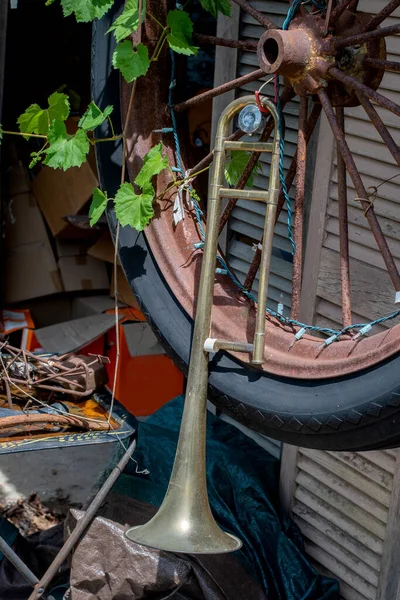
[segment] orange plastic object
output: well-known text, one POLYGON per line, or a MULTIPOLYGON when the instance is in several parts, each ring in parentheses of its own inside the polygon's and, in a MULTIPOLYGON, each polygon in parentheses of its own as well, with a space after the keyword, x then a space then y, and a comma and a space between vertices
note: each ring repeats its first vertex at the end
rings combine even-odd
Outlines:
MULTIPOLYGON (((115 397, 129 412, 136 416, 148 416, 174 397, 183 393, 184 381, 183 375, 167 355, 130 356, 124 333, 124 329, 120 324, 119 328, 120 344, 120 352, 119 369, 115 397)), ((106 367, 109 378, 108 388, 111 392, 113 386, 116 356, 116 342, 115 329, 111 329, 107 334, 108 342, 108 349, 106 353, 111 362, 106 367)), ((130 313, 129 320, 135 320, 130 313)), ((141 321, 146 320, 141 317, 141 321)))

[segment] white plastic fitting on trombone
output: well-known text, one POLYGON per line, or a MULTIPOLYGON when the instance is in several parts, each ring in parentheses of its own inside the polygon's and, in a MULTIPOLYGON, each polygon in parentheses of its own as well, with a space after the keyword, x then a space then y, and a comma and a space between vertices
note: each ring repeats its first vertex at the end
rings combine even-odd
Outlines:
POLYGON ((395 294, 395 304, 399 304, 400 302, 400 291, 396 291, 395 294))
POLYGON ((217 351, 213 349, 216 341, 218 341, 214 338, 207 338, 204 343, 204 350, 207 352, 211 353, 215 353, 217 351))
POLYGON ((365 335, 372 329, 372 325, 371 324, 367 324, 359 330, 359 332, 354 336, 353 341, 355 341, 359 339, 361 337, 365 335))

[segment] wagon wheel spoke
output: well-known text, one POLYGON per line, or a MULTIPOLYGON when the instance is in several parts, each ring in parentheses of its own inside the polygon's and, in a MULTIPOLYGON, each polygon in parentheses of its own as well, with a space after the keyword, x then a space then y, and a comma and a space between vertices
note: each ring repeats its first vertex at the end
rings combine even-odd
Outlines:
POLYGON ((294 240, 296 249, 294 253, 293 261, 292 282, 292 301, 291 316, 294 320, 299 318, 302 275, 303 247, 303 217, 305 186, 306 164, 306 149, 307 147, 306 134, 308 103, 308 98, 304 95, 300 100, 298 128, 298 142, 296 154, 296 188, 294 218, 294 240))
POLYGON ((392 0, 374 17, 373 17, 365 27, 364 31, 371 31, 377 27, 389 16, 400 6, 400 0, 392 0))
POLYGON ((388 149, 399 166, 400 166, 400 150, 397 145, 390 133, 384 124, 378 113, 374 107, 368 99, 364 95, 357 91, 357 97, 371 121, 374 125, 377 131, 386 145, 388 149))
POLYGON ((193 40, 198 43, 202 44, 229 47, 235 49, 239 49, 245 51, 256 52, 257 48, 257 43, 255 42, 230 39, 222 38, 214 36, 194 33, 193 36, 193 40))
POLYGON ((178 104, 174 105, 175 112, 181 112, 206 101, 230 91, 241 87, 249 83, 265 77, 265 72, 258 68, 257 70, 238 78, 205 92, 191 98, 178 104))
POLYGON ((267 29, 274 29, 277 27, 267 16, 256 9, 252 6, 245 0, 233 0, 242 10, 251 16, 262 25, 267 29))
POLYGON ((334 7, 332 11, 328 20, 328 25, 327 29, 331 28, 338 20, 346 9, 353 11, 357 10, 358 0, 343 0, 335 7, 334 7))
POLYGON ((328 96, 325 90, 320 90, 318 94, 321 104, 326 115, 345 165, 348 172, 351 178, 358 197, 364 210, 366 217, 384 261, 388 272, 394 286, 396 292, 400 291, 400 277, 395 263, 374 211, 373 205, 369 202, 367 193, 347 143, 343 132, 340 128, 328 96))
MULTIPOLYGON (((338 144, 336 144, 337 154, 338 199, 339 219, 340 266, 341 286, 342 314, 342 326, 346 327, 350 326, 352 322, 351 303, 350 276, 349 251, 348 226, 347 190, 346 177, 346 166, 340 151, 338 144)), ((336 107, 336 115, 338 126, 344 138, 345 136, 345 126, 344 111, 343 107, 336 107)))
MULTIPOLYGON (((259 268, 261 257, 261 251, 259 247, 257 247, 252 262, 245 280, 244 287, 246 290, 250 291, 259 268)), ((305 135, 306 143, 308 143, 317 123, 321 112, 321 105, 315 103, 308 119, 305 131, 306 131, 305 135)), ((296 174, 297 152, 293 158, 286 175, 285 181, 286 187, 289 192, 294 180, 296 174)), ((278 201, 276 219, 276 223, 284 206, 285 199, 282 188, 280 194, 278 201)))
POLYGON ((400 117, 400 106, 397 104, 351 76, 345 74, 336 67, 331 67, 329 72, 336 80, 340 81, 354 90, 360 92, 376 102, 376 103, 400 117))
POLYGON ((369 66, 373 68, 383 69, 386 71, 396 72, 400 72, 400 63, 393 61, 387 61, 387 60, 368 58, 368 57, 364 59, 364 65, 369 66))
POLYGON ((400 33, 400 24, 395 24, 390 26, 376 30, 372 31, 364 32, 357 34, 344 38, 334 40, 334 49, 339 50, 349 46, 352 46, 373 40, 387 37, 393 35, 400 33))

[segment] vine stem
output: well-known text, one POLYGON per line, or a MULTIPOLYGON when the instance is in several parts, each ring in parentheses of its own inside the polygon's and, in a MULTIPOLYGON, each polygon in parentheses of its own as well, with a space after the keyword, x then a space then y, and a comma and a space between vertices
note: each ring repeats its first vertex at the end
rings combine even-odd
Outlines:
MULTIPOLYGON (((113 269, 114 277, 114 302, 115 324, 116 348, 116 358, 112 391, 112 395, 110 405, 108 417, 108 423, 110 424, 113 412, 118 375, 119 375, 120 351, 119 311, 118 300, 118 251, 120 227, 118 219, 117 222, 115 240, 113 269)), ((129 123, 129 117, 132 109, 137 83, 136 79, 132 86, 129 102, 122 133, 123 149, 121 172, 121 185, 125 182, 126 159, 126 136, 129 123)), ((138 45, 141 41, 142 25, 142 10, 143 0, 139 0, 138 9, 139 20, 138 33, 138 45)))
POLYGON ((26 137, 31 137, 45 139, 47 140, 47 136, 45 135, 35 134, 19 132, 10 131, 2 130, 2 133, 5 134, 10 135, 14 135, 26 137))
POLYGON ((204 172, 208 171, 211 167, 211 165, 208 165, 208 166, 204 168, 199 171, 192 174, 184 178, 180 179, 175 179, 173 183, 168 186, 163 192, 156 197, 156 201, 164 197, 166 193, 175 187, 179 187, 180 186, 184 183, 192 180, 196 177, 204 172))
POLYGON ((117 135, 114 135, 110 137, 104 138, 99 138, 91 139, 90 142, 93 146, 94 144, 102 142, 115 141, 120 139, 124 136, 121 134, 117 135))

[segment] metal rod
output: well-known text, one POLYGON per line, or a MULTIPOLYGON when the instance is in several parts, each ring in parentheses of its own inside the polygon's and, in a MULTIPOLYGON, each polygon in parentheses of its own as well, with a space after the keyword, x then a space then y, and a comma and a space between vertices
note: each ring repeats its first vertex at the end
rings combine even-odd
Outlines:
POLYGON ((336 39, 334 42, 334 46, 336 50, 339 50, 349 46, 353 46, 373 39, 377 39, 391 35, 396 34, 400 32, 400 24, 396 24, 373 31, 369 31, 353 35, 346 38, 336 39))
POLYGON ((257 70, 238 78, 221 85, 208 91, 202 93, 174 106, 174 112, 181 112, 208 100, 232 90, 241 87, 246 84, 265 77, 265 72, 261 69, 257 70))
POLYGON ((354 0, 342 0, 332 11, 331 15, 329 20, 328 29, 334 25, 343 13, 353 1, 354 0))
POLYGON ((363 61, 363 65, 369 66, 374 68, 383 69, 387 71, 400 72, 400 63, 395 61, 390 61, 378 59, 370 58, 366 57, 363 61))
POLYGON ((253 344, 250 343, 220 340, 217 339, 213 341, 213 351, 221 350, 225 350, 234 352, 253 353, 253 344))
POLYGON ((368 99, 364 95, 359 92, 356 92, 357 97, 371 121, 374 125, 377 131, 386 145, 388 149, 399 166, 400 166, 400 150, 395 141, 386 127, 378 113, 374 107, 368 99))
MULTIPOLYGON (((338 146, 337 147, 337 165, 338 187, 339 230, 340 254, 341 291, 342 321, 342 326, 346 327, 352 324, 351 303, 350 276, 349 253, 348 224, 347 192, 346 175, 346 166, 338 146)), ((344 111, 343 107, 336 107, 336 115, 338 126, 345 137, 345 132, 344 111)))
MULTIPOLYGON (((213 159, 213 151, 209 152, 202 160, 189 170, 189 175, 194 174, 204 169, 212 163, 213 159)), ((231 140, 238 140, 246 134, 241 129, 237 129, 226 139, 231 140)))
MULTIPOLYGON (((252 152, 239 180, 234 189, 244 189, 248 181, 259 158, 259 152, 252 152)), ((238 199, 231 199, 227 204, 220 218, 219 232, 220 234, 229 219, 238 199)), ((266 142, 269 138, 274 128, 274 120, 272 116, 270 116, 260 137, 259 142, 266 142)), ((281 111, 286 106, 287 102, 293 98, 294 94, 292 88, 288 86, 283 89, 280 99, 281 111)))
POLYGON ((359 91, 380 105, 400 117, 400 106, 354 78, 345 74, 336 67, 329 68, 329 73, 336 79, 347 85, 357 91, 359 91))
POLYGON ((300 100, 298 128, 298 144, 296 154, 296 189, 294 219, 294 240, 296 248, 293 259, 292 292, 292 296, 291 319, 299 319, 302 279, 303 243, 303 222, 304 202, 307 150, 306 131, 308 107, 308 100, 306 96, 302 96, 300 100))
POLYGON ((40 581, 36 576, 7 543, 4 538, 0 536, 0 550, 7 558, 19 572, 29 584, 33 587, 40 581))
MULTIPOLYGON (((249 291, 251 290, 259 267, 261 256, 261 249, 257 246, 253 259, 244 283, 244 288, 249 291)), ((306 142, 308 143, 313 132, 321 112, 322 108, 320 104, 314 104, 314 105, 309 117, 306 130, 306 142)), ((290 191, 296 172, 297 155, 296 153, 287 172, 285 181, 288 192, 290 191)), ((276 224, 284 204, 285 198, 282 189, 279 196, 276 218, 275 224, 276 224)))
POLYGON ((400 0, 391 0, 386 6, 365 25, 364 31, 371 31, 375 29, 389 16, 400 6, 400 0))
POLYGON ((245 0, 232 0, 238 5, 239 5, 242 10, 251 16, 262 25, 267 29, 276 29, 277 27, 268 17, 256 9, 252 6, 245 0))
POLYGON ((201 44, 208 44, 239 49, 244 51, 257 52, 257 42, 228 39, 209 35, 194 33, 193 36, 193 40, 201 44))
POLYGON ((324 90, 319 90, 318 95, 321 103, 336 140, 338 148, 344 160, 345 164, 363 208, 373 234, 386 266, 389 275, 396 291, 400 291, 400 277, 395 263, 374 211, 374 208, 368 200, 368 196, 350 150, 348 146, 343 133, 339 127, 331 104, 329 98, 324 90))
POLYGON ((330 25, 330 22, 333 5, 333 0, 329 0, 328 3, 328 5, 325 17, 325 22, 323 35, 326 36, 328 33, 330 25))
POLYGON ((36 584, 34 590, 27 600, 37 600, 42 597, 60 567, 79 540, 93 519, 105 499, 129 461, 136 447, 136 439, 130 445, 117 465, 112 471, 107 479, 80 520, 79 519, 74 529, 45 573, 36 584))

